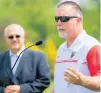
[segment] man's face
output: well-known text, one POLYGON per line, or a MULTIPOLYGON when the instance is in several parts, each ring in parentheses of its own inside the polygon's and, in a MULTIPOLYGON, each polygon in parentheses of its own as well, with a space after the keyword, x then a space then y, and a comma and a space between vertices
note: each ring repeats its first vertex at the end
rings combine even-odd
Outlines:
POLYGON ((24 34, 21 30, 20 28, 14 27, 6 31, 6 34, 5 38, 8 45, 11 50, 15 51, 19 51, 22 47, 24 44, 24 34))
MULTIPOLYGON (((64 22, 62 22, 64 18, 65 20, 67 16, 68 17, 69 15, 69 17, 73 17, 74 16, 73 13, 73 9, 69 6, 63 6, 58 8, 57 7, 56 14, 57 19, 59 16, 60 18, 56 23, 58 30, 60 36, 65 38, 69 37, 73 37, 75 35, 77 24, 77 18, 69 18, 69 20, 68 20, 64 22), (62 18, 61 19, 61 17, 62 17, 62 18)), ((76 17, 76 16, 75 15, 75 17, 76 17)), ((67 19, 68 19, 68 18, 67 18, 67 19)))

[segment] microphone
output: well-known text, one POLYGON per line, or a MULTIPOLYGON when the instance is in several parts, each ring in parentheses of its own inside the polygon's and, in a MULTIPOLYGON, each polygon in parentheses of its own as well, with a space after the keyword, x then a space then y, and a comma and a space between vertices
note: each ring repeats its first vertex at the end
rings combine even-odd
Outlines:
POLYGON ((39 45, 43 43, 43 41, 39 41, 35 43, 35 45, 39 45))
MULTIPOLYGON (((36 43, 29 46, 22 51, 18 56, 12 68, 11 69, 12 72, 14 68, 17 63, 19 58, 21 54, 29 48, 36 45, 37 46, 42 44, 44 42, 42 41, 37 41, 36 43)), ((12 80, 10 76, 11 76, 11 74, 8 70, 7 68, 6 72, 7 76, 12 80)), ((8 86, 4 84, 3 86, 5 87, 8 86)))

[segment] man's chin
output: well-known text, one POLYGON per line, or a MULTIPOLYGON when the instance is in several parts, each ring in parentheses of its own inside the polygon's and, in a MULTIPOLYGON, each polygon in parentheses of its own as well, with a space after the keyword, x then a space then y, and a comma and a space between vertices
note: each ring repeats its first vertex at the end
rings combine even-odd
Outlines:
POLYGON ((12 47, 12 50, 20 50, 20 48, 18 47, 12 47))
POLYGON ((67 33, 59 33, 59 37, 66 39, 67 37, 67 33))

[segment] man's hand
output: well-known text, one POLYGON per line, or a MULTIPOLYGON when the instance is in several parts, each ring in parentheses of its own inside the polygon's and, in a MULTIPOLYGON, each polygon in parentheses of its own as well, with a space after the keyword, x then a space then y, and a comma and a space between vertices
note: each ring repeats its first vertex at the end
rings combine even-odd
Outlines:
POLYGON ((4 93, 20 93, 20 86, 18 85, 11 85, 7 86, 4 90, 4 93))
POLYGON ((81 73, 75 69, 71 67, 69 67, 69 68, 65 70, 64 75, 64 79, 69 82, 77 85, 80 85, 94 91, 98 91, 99 93, 100 89, 100 76, 86 76, 81 73))
POLYGON ((69 68, 65 70, 64 75, 64 79, 69 82, 77 85, 81 85, 82 83, 82 81, 81 77, 83 77, 83 74, 82 74, 75 69, 71 67, 69 67, 69 68))

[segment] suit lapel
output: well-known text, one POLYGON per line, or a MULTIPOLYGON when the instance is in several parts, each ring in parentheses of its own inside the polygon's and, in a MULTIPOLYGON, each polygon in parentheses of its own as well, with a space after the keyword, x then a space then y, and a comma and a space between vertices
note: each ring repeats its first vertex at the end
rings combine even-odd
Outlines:
POLYGON ((10 85, 13 84, 12 77, 13 79, 13 76, 11 68, 11 64, 10 60, 9 51, 7 51, 4 56, 3 63, 3 67, 4 79, 3 77, 4 81, 4 86, 10 85))
POLYGON ((23 68, 24 64, 26 64, 27 63, 29 59, 28 58, 28 50, 26 50, 22 55, 20 59, 20 61, 17 68, 15 73, 15 77, 17 77, 23 68))
POLYGON ((10 61, 9 51, 8 52, 7 51, 4 59, 5 73, 10 75, 9 76, 12 78, 13 75, 11 70, 11 61, 10 61), (7 73, 6 72, 7 72, 7 73))

